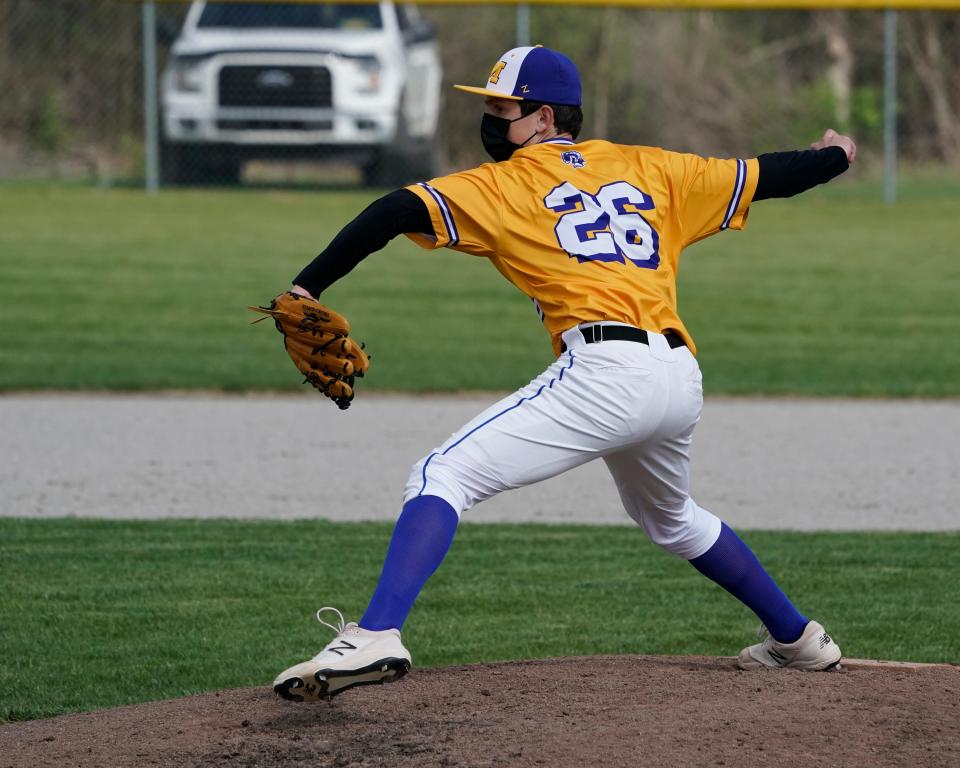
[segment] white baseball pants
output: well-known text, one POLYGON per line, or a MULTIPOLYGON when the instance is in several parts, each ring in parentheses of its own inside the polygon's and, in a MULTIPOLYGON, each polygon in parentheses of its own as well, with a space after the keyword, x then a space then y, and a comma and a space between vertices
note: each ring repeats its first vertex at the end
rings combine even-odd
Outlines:
POLYGON ((687 347, 671 349, 662 334, 649 333, 649 345, 631 341, 607 341, 587 345, 576 327, 562 335, 568 349, 534 381, 484 411, 413 467, 404 494, 404 502, 419 495, 435 495, 447 501, 459 514, 499 492, 539 482, 601 456, 616 482, 626 513, 643 528, 654 543, 681 557, 691 560, 705 553, 719 538, 721 520, 694 503, 689 494, 689 447, 703 405, 702 378, 697 361, 687 347))

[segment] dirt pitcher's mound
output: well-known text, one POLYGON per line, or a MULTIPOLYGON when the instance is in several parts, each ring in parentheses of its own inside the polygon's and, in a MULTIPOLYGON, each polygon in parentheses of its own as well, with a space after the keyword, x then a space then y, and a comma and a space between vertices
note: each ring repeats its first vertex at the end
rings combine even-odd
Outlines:
POLYGON ((855 668, 829 674, 786 671, 740 672, 726 659, 619 656, 544 660, 417 670, 393 686, 358 688, 327 703, 302 705, 277 700, 268 688, 243 689, 0 727, 0 766, 375 766, 547 766, 555 768, 590 766, 820 766, 960 766, 960 672, 954 666, 855 668))

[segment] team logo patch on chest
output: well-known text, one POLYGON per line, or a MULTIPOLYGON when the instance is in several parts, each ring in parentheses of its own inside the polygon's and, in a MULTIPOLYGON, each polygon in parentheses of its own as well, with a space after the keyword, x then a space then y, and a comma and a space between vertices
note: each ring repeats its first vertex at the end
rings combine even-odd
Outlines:
POLYGON ((586 162, 585 158, 578 151, 572 150, 568 150, 561 153, 561 158, 564 163, 570 165, 576 170, 585 166, 586 162))

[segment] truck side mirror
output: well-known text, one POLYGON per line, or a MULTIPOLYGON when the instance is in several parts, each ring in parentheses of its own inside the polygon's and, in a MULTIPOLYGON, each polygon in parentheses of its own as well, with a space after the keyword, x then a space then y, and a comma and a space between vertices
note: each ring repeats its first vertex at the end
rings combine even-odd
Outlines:
POLYGON ((406 31, 405 36, 408 44, 432 41, 437 38, 437 31, 434 23, 424 19, 420 19, 406 31))

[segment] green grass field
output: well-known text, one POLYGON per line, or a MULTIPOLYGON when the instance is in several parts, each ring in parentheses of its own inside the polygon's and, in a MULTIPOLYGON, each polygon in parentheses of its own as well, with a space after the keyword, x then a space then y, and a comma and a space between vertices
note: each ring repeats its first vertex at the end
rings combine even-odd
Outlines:
MULTIPOLYGON (((374 194, 360 191, 165 191, 152 199, 136 189, 105 190, 34 183, 9 183, 0 188, 0 389, 296 389, 302 386, 269 323, 251 327, 247 304, 264 302, 288 285, 289 280, 374 194)), ((956 253, 960 223, 960 180, 929 176, 905 180, 896 208, 880 204, 878 183, 846 179, 798 198, 755 204, 746 232, 721 234, 686 251, 681 271, 680 308, 699 345, 708 393, 740 393, 891 396, 955 396, 960 394, 960 356, 947 353, 960 333, 956 298, 960 266, 956 253)), ((347 314, 373 354, 373 368, 363 388, 416 391, 517 388, 538 373, 550 359, 548 340, 530 304, 485 261, 449 251, 426 253, 400 238, 324 295, 326 301, 347 314)))
MULTIPOLYGON (((356 620, 376 580, 391 528, 386 524, 360 524, 199 521, 128 522, 0 519, 0 578, 5 587, 0 609, 0 720, 20 720, 230 687, 268 684, 281 669, 318 651, 329 636, 311 617, 315 608, 332 603, 356 620)), ((427 586, 404 631, 417 667, 492 660, 605 653, 733 655, 754 637, 755 617, 685 563, 650 545, 638 528, 575 526, 464 525, 444 565, 427 586)), ((818 534, 753 532, 744 535, 798 606, 826 623, 848 657, 960 662, 960 607, 956 599, 958 534, 818 534)))

